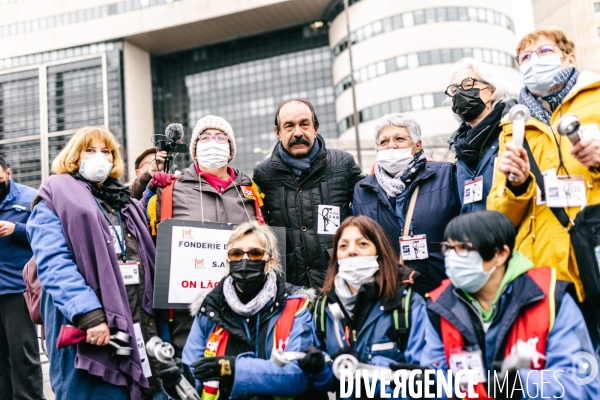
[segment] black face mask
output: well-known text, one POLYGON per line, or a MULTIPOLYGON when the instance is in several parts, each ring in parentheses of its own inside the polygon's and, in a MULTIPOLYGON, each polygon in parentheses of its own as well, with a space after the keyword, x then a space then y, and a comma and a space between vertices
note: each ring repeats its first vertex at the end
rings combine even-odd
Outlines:
POLYGON ((253 294, 258 292, 264 285, 266 277, 265 271, 266 261, 264 260, 253 261, 248 259, 243 259, 239 261, 229 261, 230 273, 233 279, 233 281, 244 294, 253 294))
POLYGON ((0 182, 0 201, 4 200, 7 195, 9 192, 9 186, 8 181, 2 181, 4 182, 0 182))
POLYGON ((480 115, 486 107, 486 104, 480 98, 480 88, 473 88, 465 90, 459 87, 453 99, 453 104, 452 111, 458 115, 464 122, 472 121, 480 115))

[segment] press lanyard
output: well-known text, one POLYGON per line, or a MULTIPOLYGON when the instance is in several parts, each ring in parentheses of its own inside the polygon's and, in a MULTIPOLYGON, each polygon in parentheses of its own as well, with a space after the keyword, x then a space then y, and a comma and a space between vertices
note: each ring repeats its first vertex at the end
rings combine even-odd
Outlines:
POLYGON ((121 250, 121 257, 123 262, 127 261, 126 260, 126 253, 124 233, 120 211, 117 211, 117 214, 121 231, 121 235, 118 234, 114 225, 110 219, 102 206, 98 200, 94 196, 94 199, 98 205, 104 216, 108 222, 114 233, 117 241, 121 250))

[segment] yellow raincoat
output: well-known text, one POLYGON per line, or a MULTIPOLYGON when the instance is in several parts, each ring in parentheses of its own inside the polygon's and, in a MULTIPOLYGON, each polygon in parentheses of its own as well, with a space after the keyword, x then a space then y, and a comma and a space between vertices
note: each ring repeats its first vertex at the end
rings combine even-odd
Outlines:
MULTIPOLYGON (((487 200, 487 209, 501 212, 511 219, 518 232, 514 248, 533 261, 536 267, 549 266, 556 268, 558 279, 574 282, 580 302, 584 299, 583 289, 569 234, 546 205, 537 203, 537 185, 534 176, 530 172, 531 180, 526 192, 518 197, 507 187, 507 178, 496 167, 493 185, 487 200)), ((560 145, 564 164, 571 176, 583 176, 587 190, 587 205, 600 204, 600 173, 583 166, 569 154, 572 145, 566 137, 561 138, 557 131, 558 122, 563 114, 573 113, 580 119, 582 128, 594 123, 600 130, 600 75, 585 71, 580 74, 576 84, 552 115, 551 123, 560 145)), ((549 126, 531 117, 526 126, 525 136, 541 172, 551 169, 557 170, 559 164, 559 156, 558 147, 549 126)), ((512 123, 506 118, 500 122, 503 129, 499 138, 499 158, 506 149, 506 143, 512 141, 512 123)), ((566 209, 570 219, 574 221, 581 207, 571 207, 566 209)), ((556 174, 566 175, 562 169, 556 174)))

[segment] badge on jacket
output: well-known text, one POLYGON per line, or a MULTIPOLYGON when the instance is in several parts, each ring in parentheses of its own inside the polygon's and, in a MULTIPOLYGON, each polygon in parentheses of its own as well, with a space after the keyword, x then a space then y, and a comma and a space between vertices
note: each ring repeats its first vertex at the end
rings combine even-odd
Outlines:
POLYGON ((340 208, 336 206, 326 205, 318 205, 318 211, 317 215, 318 223, 318 234, 325 234, 332 235, 336 233, 339 227, 340 223, 340 208))

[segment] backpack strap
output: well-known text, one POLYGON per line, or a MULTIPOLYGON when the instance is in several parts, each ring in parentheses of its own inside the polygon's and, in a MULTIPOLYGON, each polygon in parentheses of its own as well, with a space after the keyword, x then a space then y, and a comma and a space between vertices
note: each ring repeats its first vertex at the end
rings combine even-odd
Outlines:
POLYGON ((316 327, 316 334, 321 343, 322 348, 325 348, 326 344, 326 315, 327 295, 323 294, 316 302, 314 309, 313 315, 313 319, 315 323, 316 327))
POLYGON ((395 332, 394 336, 400 350, 404 352, 406 350, 409 338, 410 330, 410 325, 411 303, 413 290, 412 285, 408 285, 407 294, 403 296, 400 309, 394 309, 392 314, 393 326, 395 332))
POLYGON ((160 218, 161 222, 167 219, 172 218, 173 214, 173 195, 175 180, 172 180, 168 185, 164 187, 162 191, 160 213, 161 211, 160 218))

